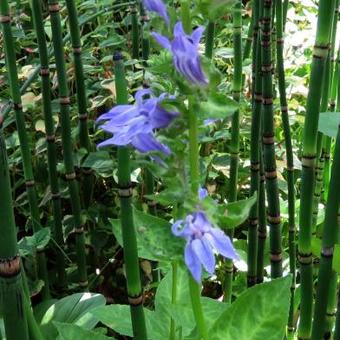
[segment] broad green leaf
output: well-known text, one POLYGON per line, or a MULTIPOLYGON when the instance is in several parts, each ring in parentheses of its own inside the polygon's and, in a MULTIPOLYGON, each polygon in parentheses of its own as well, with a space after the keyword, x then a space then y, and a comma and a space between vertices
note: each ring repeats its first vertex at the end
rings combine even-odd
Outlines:
POLYGON ((42 250, 46 247, 50 240, 51 236, 51 232, 50 228, 42 228, 42 229, 35 233, 31 236, 27 236, 21 239, 18 244, 19 250, 19 252, 21 256, 25 256, 34 254, 36 250, 42 250))
MULTIPOLYGON (((136 230, 138 250, 139 257, 151 260, 155 260, 170 261, 176 258, 182 258, 183 254, 183 240, 174 236, 171 232, 171 224, 165 220, 142 212, 134 208, 134 218, 136 230)), ((121 246, 122 246, 122 239, 120 221, 118 220, 111 220, 114 235, 121 246)))
POLYGON ((79 326, 72 324, 56 322, 53 323, 56 327, 59 333, 57 340, 73 340, 77 339, 86 340, 102 340, 115 339, 112 337, 108 337, 102 334, 87 330, 84 329, 79 326))
MULTIPOLYGON (((128 305, 124 305, 114 304, 115 305, 103 306, 95 309, 91 311, 92 315, 101 322, 118 333, 122 335, 132 337, 133 335, 132 325, 131 321, 130 308, 128 305)), ((164 324, 160 321, 159 316, 155 312, 148 309, 144 308, 144 312, 147 331, 148 335, 148 339, 155 340, 162 339, 165 334, 167 334, 167 330, 164 324)))
POLYGON ((250 210, 257 200, 256 192, 252 197, 242 200, 230 203, 229 202, 226 206, 222 206, 218 209, 222 210, 221 213, 220 220, 223 227, 230 228, 234 228, 238 226, 242 223, 248 218, 250 210))
POLYGON ((338 129, 338 127, 340 124, 340 112, 321 112, 319 118, 319 125, 318 127, 319 131, 326 135, 330 137, 336 138, 338 129))
POLYGON ((334 250, 332 266, 334 271, 336 271, 339 275, 340 273, 340 245, 338 244, 336 244, 334 250))
POLYGON ((312 243, 312 252, 314 256, 319 257, 321 252, 322 243, 321 239, 317 237, 313 237, 312 240, 311 245, 312 243))
POLYGON ((96 307, 105 305, 106 301, 103 295, 90 293, 77 293, 58 300, 48 308, 41 321, 41 327, 45 340, 55 339, 57 334, 57 330, 53 323, 54 321, 66 323, 75 324, 85 329, 91 329, 97 324, 98 320, 92 316, 89 312, 96 307))
POLYGON ((238 108, 238 104, 233 100, 225 95, 220 93, 212 93, 206 102, 202 102, 200 106, 200 110, 202 115, 202 119, 224 119, 233 115, 238 108))
POLYGON ((99 174, 103 176, 108 175, 112 176, 112 172, 114 167, 114 163, 112 158, 109 153, 110 152, 104 151, 96 151, 98 152, 93 152, 89 153, 89 154, 85 160, 82 165, 82 167, 89 168, 93 169, 94 170, 99 174))
POLYGON ((211 340, 223 340, 227 339, 250 340, 276 340, 283 339, 287 322, 289 309, 290 297, 291 276, 287 276, 270 282, 257 285, 247 290, 220 316, 209 330, 209 336, 211 340))

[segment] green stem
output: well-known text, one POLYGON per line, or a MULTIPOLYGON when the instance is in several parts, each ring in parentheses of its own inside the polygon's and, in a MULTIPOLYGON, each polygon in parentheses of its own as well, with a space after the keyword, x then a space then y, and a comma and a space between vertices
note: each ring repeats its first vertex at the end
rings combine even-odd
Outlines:
POLYGON ((254 14, 256 9, 255 6, 256 1, 254 0, 252 6, 252 14, 249 25, 246 41, 243 54, 243 60, 248 59, 250 55, 253 40, 254 28, 254 24, 256 19, 254 14))
POLYGON ((316 38, 311 69, 311 73, 309 91, 307 101, 303 140, 302 165, 299 226, 299 240, 298 245, 301 279, 301 293, 300 318, 298 334, 300 339, 309 339, 311 334, 313 297, 312 249, 311 241, 312 239, 312 226, 313 196, 315 184, 315 171, 317 152, 317 134, 321 94, 320 87, 320 82, 322 81, 325 67, 325 62, 328 52, 332 23, 329 17, 329 13, 334 13, 335 0, 319 0, 319 11, 316 38))
POLYGON ((211 21, 209 21, 207 26, 206 33, 205 55, 205 56, 210 59, 211 59, 213 55, 214 40, 215 30, 215 22, 211 21))
MULTIPOLYGON (((17 70, 16 61, 16 57, 12 33, 11 26, 9 6, 7 0, 1 1, 0 14, 5 18, 2 22, 2 26, 4 38, 4 44, 6 64, 9 80, 11 95, 14 105, 16 124, 18 132, 20 144, 26 189, 28 198, 33 229, 34 232, 38 232, 41 228, 39 211, 33 171, 31 154, 22 106, 17 70)), ((49 281, 45 255, 43 251, 39 255, 37 259, 38 264, 39 278, 44 281, 44 286, 42 290, 43 299, 49 298, 49 281)))
MULTIPOLYGON (((178 265, 175 261, 173 262, 172 263, 172 289, 171 304, 174 305, 176 304, 177 298, 177 285, 178 269, 178 265)), ((176 338, 176 326, 175 322, 173 318, 171 318, 170 325, 170 331, 169 340, 175 340, 176 338)))
POLYGON ((59 4, 57 0, 48 0, 50 15, 54 52, 57 69, 57 76, 59 88, 60 113, 62 145, 65 171, 65 175, 68 185, 73 215, 73 220, 76 237, 76 248, 78 271, 78 280, 79 284, 82 288, 86 289, 88 285, 87 275, 85 242, 84 231, 84 227, 81 216, 81 208, 78 183, 76 177, 73 160, 73 144, 71 136, 70 103, 69 92, 67 80, 66 67, 64 55, 64 48, 62 38, 62 32, 60 15, 59 10, 59 4))
POLYGON ((131 18, 132 28, 131 32, 132 36, 132 58, 135 59, 139 59, 140 42, 139 35, 138 15, 138 12, 136 6, 132 5, 130 9, 131 18))
POLYGON ((191 28, 191 21, 190 8, 190 4, 191 2, 187 0, 181 0, 181 19, 183 26, 184 31, 188 34, 190 34, 192 29, 191 28))
MULTIPOLYGON (((199 167, 199 156, 198 133, 198 128, 197 113, 199 108, 197 103, 193 97, 189 97, 188 123, 189 129, 189 164, 190 168, 191 190, 194 197, 196 197, 198 194, 200 180, 199 167)), ((189 287, 192 306, 195 319, 197 327, 199 331, 200 335, 204 340, 208 340, 208 335, 203 313, 200 296, 200 285, 193 279, 192 275, 188 271, 189 281, 189 287)))
MULTIPOLYGON (((131 174, 130 161, 130 150, 126 147, 118 147, 118 176, 119 194, 121 206, 120 216, 123 240, 124 257, 127 283, 128 299, 129 299, 134 339, 141 340, 147 339, 147 334, 143 306, 143 292, 141 284, 139 266, 136 235, 133 216, 132 201, 132 191, 130 175, 131 174)), ((114 55, 115 71, 115 80, 117 95, 117 105, 127 104, 128 100, 127 84, 125 79, 123 58, 119 52, 114 55)))

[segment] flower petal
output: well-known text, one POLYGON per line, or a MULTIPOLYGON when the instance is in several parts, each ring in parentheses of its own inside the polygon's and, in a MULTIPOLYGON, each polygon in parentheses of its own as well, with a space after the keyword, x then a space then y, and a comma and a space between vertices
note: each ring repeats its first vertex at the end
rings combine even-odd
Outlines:
POLYGON ((134 138, 131 142, 133 146, 141 152, 143 153, 155 151, 159 151, 167 155, 171 154, 171 152, 169 148, 165 145, 161 143, 150 133, 151 134, 140 134, 134 137, 134 138))
POLYGON ((202 200, 208 196, 208 193, 207 189, 206 189, 202 187, 200 187, 198 193, 200 201, 201 200, 202 200))
POLYGON ((215 257, 209 243, 203 238, 199 239, 195 239, 191 242, 191 246, 193 251, 204 267, 210 274, 214 274, 213 273, 215 269, 215 257))
POLYGON ((192 40, 194 45, 197 47, 204 31, 205 29, 205 27, 204 26, 200 26, 198 27, 192 32, 191 37, 192 40))
POLYGON ((235 250, 229 237, 221 230, 217 228, 212 228, 208 234, 207 232, 204 236, 209 242, 214 249, 220 254, 225 257, 230 259, 237 260, 239 259, 239 257, 235 250))
POLYGON ((155 32, 152 32, 151 34, 162 47, 171 51, 171 43, 170 43, 169 39, 155 32))
POLYGON ((194 279, 199 283, 201 282, 201 274, 202 270, 200 261, 199 260, 196 256, 192 248, 191 243, 187 243, 186 247, 185 248, 185 262, 194 279))

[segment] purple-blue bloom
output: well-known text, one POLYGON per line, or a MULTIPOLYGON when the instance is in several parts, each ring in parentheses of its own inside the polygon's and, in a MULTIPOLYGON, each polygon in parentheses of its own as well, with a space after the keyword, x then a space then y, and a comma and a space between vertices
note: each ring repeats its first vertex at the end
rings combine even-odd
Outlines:
POLYGON ((174 235, 182 237, 187 241, 185 249, 185 262, 194 279, 199 283, 201 282, 202 266, 208 273, 213 274, 215 269, 215 253, 218 253, 227 258, 237 260, 239 258, 233 247, 229 237, 221 230, 212 226, 207 217, 203 211, 198 211, 187 216, 185 220, 180 220, 175 222, 172 227, 172 231, 174 235))
POLYGON ((166 7, 162 0, 143 0, 143 3, 146 9, 149 11, 155 12, 161 16, 169 27, 170 22, 166 7))
POLYGON ((157 140, 154 135, 154 130, 167 127, 179 113, 177 112, 168 111, 159 105, 165 98, 171 98, 168 94, 164 93, 157 97, 153 97, 151 89, 138 90, 135 96, 136 102, 134 105, 118 105, 106 113, 100 116, 97 121, 101 121, 106 120, 107 122, 99 127, 114 136, 98 144, 98 148, 109 145, 116 145, 120 146, 130 144, 135 147, 138 151, 144 153, 152 151, 159 151, 167 155, 171 153, 169 148, 157 140))
POLYGON ((194 84, 201 85, 207 85, 208 81, 201 68, 200 59, 198 52, 198 47, 204 28, 203 26, 196 28, 191 35, 187 35, 184 30, 181 22, 177 22, 174 28, 174 38, 171 42, 168 38, 154 32, 152 33, 154 37, 161 46, 169 50, 172 54, 174 63, 176 70, 180 73, 189 81, 194 84))

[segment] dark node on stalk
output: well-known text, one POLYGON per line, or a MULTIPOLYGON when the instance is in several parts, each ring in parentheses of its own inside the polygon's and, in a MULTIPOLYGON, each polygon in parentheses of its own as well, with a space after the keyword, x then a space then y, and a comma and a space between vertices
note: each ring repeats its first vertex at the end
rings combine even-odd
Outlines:
POLYGON ((26 181, 25 184, 26 188, 34 187, 35 185, 35 181, 33 180, 28 180, 30 181, 26 181))
POLYGON ((1 15, 0 18, 0 23, 10 23, 11 21, 11 17, 8 15, 1 15))
POLYGON ((21 110, 22 108, 22 104, 20 103, 13 103, 13 106, 14 110, 21 110))
POLYGON ((270 254, 270 261, 273 262, 278 263, 282 261, 282 255, 281 251, 280 253, 276 253, 272 252, 270 254))
POLYGON ((123 198, 127 198, 132 197, 133 193, 133 190, 131 186, 126 186, 128 187, 120 187, 118 191, 118 193, 119 197, 123 198))
POLYGON ((13 277, 14 277, 19 274, 21 269, 20 262, 20 258, 17 254, 16 256, 0 260, 0 277, 6 278, 13 277))
POLYGON ((257 281, 257 277, 255 276, 247 276, 247 285, 248 287, 252 287, 252 286, 256 285, 257 281))
POLYGON ((50 3, 48 7, 49 8, 49 12, 52 13, 57 13, 61 10, 60 9, 59 3, 50 3))
POLYGON ((121 52, 121 51, 118 50, 113 53, 113 57, 112 58, 114 62, 118 61, 123 60, 123 56, 121 52))
POLYGON ((136 296, 128 296, 128 300, 129 304, 133 307, 136 307, 142 305, 144 301, 144 295, 142 294, 140 294, 136 296))
POLYGON ((300 253, 299 251, 298 256, 298 260, 301 265, 310 265, 312 262, 312 253, 306 254, 300 253))
POLYGON ((321 252, 321 256, 325 258, 332 258, 333 256, 334 251, 334 247, 330 247, 328 248, 323 248, 321 252))

